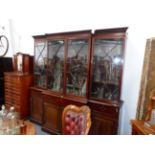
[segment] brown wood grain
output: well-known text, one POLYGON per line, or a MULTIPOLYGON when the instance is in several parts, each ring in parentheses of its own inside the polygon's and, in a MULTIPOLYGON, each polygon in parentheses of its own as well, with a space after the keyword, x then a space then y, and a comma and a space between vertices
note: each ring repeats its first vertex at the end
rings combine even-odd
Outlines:
POLYGON ((132 131, 132 135, 144 135, 155 134, 155 126, 152 126, 148 127, 144 125, 145 121, 141 120, 131 120, 132 131))
POLYGON ((14 106, 16 111, 18 111, 21 119, 28 117, 30 114, 30 96, 29 87, 32 86, 33 78, 33 76, 29 74, 13 72, 5 72, 4 78, 5 80, 5 104, 7 108, 11 108, 9 107, 14 106))
MULTIPOLYGON (((76 105, 78 106, 87 105, 91 108, 92 114, 91 118, 92 120, 92 125, 91 129, 90 134, 117 134, 118 126, 119 111, 121 106, 123 102, 120 98, 121 94, 122 80, 124 62, 125 48, 125 39, 126 35, 127 27, 122 28, 117 28, 97 30, 93 34, 90 30, 82 31, 71 32, 57 33, 49 34, 34 36, 34 44, 37 44, 38 42, 42 42, 46 43, 46 47, 48 45, 48 41, 53 40, 64 40, 64 62, 63 75, 64 73, 63 80, 63 91, 59 92, 55 92, 46 88, 47 87, 41 88, 37 86, 37 82, 34 81, 35 87, 31 93, 31 100, 32 98, 31 107, 36 110, 31 113, 31 117, 38 121, 42 119, 42 128, 47 131, 54 134, 61 134, 61 118, 64 107, 70 104, 76 105), (122 39, 123 44, 122 47, 122 53, 121 57, 123 61, 122 62, 120 68, 119 85, 118 87, 119 91, 117 100, 113 100, 102 98, 99 99, 91 96, 92 85, 93 77, 93 65, 94 47, 93 43, 95 39, 122 39), (69 67, 67 61, 68 51, 68 41, 72 39, 78 40, 81 39, 88 39, 88 51, 87 56, 88 54, 87 60, 88 62, 86 66, 87 70, 86 77, 87 75, 86 82, 86 96, 77 96, 74 94, 67 94, 66 87, 67 89, 67 75, 69 67), (41 111, 41 105, 39 109, 37 104, 41 104, 41 100, 43 105, 41 111), (37 101, 39 97, 40 101, 37 101), (42 110, 42 115, 40 114, 42 110), (40 97, 37 96, 40 94, 40 97)), ((49 55, 48 46, 47 48, 47 58, 49 55)), ((48 65, 45 71, 48 75, 47 71, 48 65)), ((34 53, 35 56, 40 53, 34 53)), ((46 87, 47 85, 47 77, 46 79, 46 87)))

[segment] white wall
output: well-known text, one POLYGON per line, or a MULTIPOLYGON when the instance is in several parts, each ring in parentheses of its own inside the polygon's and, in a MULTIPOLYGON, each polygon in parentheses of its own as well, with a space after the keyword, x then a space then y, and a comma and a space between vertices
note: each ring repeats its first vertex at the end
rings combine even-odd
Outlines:
POLYGON ((129 27, 128 32, 126 52, 124 73, 122 91, 122 99, 124 102, 121 112, 120 123, 120 134, 130 134, 130 119, 135 118, 140 82, 143 61, 146 39, 155 36, 155 23, 153 22, 154 18, 154 7, 153 0, 125 0, 127 1, 121 0, 114 1, 112 0, 93 0, 89 1, 79 0, 75 1, 71 0, 45 0, 23 1, 17 0, 11 1, 5 0, 5 1, 1 10, 6 12, 6 19, 11 19, 11 26, 13 37, 14 46, 13 47, 13 51, 16 52, 20 51, 23 52, 33 54, 33 42, 32 35, 48 33, 70 31, 75 30, 92 29, 109 28, 127 26, 129 27), (8 12, 5 11, 5 8, 7 8, 8 12))
POLYGON ((5 56, 6 57, 12 57, 13 53, 12 48, 13 50, 12 45, 11 31, 10 26, 10 20, 2 18, 0 18, 0 35, 4 35, 7 36, 9 43, 9 47, 8 51, 5 56))

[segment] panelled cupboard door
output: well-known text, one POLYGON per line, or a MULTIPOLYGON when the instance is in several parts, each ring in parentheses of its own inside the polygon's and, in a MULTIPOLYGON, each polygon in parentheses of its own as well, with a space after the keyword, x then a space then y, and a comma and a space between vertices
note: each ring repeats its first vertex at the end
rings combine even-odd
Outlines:
POLYGON ((117 134, 117 120, 113 120, 110 118, 104 116, 104 113, 103 113, 96 111, 92 111, 94 110, 91 111, 92 125, 90 131, 90 133, 88 134, 95 135, 112 135, 117 134))
POLYGON ((41 124, 42 124, 43 107, 43 104, 42 91, 34 90, 32 88, 30 94, 31 92, 30 106, 31 104, 30 109, 30 119, 35 122, 41 124))
POLYGON ((43 107, 43 130, 45 130, 50 132, 54 134, 60 134, 61 128, 60 130, 61 125, 60 124, 61 120, 60 109, 59 105, 54 104, 46 102, 44 102, 43 107))

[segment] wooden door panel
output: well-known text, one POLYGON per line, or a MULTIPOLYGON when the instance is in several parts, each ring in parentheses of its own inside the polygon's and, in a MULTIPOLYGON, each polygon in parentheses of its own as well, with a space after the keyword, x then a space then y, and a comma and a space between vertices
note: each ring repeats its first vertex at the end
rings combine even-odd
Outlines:
POLYGON ((43 102, 42 95, 40 91, 32 90, 31 91, 31 120, 32 120, 40 124, 42 124, 43 107, 43 102))
POLYGON ((31 117, 36 120, 40 123, 42 123, 42 103, 36 102, 37 101, 33 98, 32 97, 31 104, 31 117))
POLYGON ((117 121, 111 119, 107 117, 104 117, 104 114, 99 112, 93 111, 92 112, 92 126, 90 132, 90 134, 97 135, 110 135, 117 134, 117 121))
POLYGON ((48 130, 52 132, 52 133, 56 133, 56 135, 59 131, 60 133, 60 109, 58 105, 56 105, 46 102, 44 102, 44 103, 43 107, 44 105, 43 111, 44 115, 43 116, 43 128, 48 130))

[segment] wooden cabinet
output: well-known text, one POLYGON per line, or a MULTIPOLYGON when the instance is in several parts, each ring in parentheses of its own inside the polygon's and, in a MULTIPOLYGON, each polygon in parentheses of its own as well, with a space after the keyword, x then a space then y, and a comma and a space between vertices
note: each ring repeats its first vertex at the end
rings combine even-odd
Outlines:
POLYGON ((5 104, 4 98, 5 100, 4 93, 4 72, 8 72, 13 71, 13 69, 12 58, 10 57, 4 57, 2 58, 1 56, 0 61, 0 108, 2 104, 5 104))
POLYGON ((14 106, 16 111, 19 112, 20 118, 25 118, 29 116, 30 108, 30 101, 29 103, 30 97, 29 88, 32 84, 32 75, 28 74, 12 72, 7 72, 4 74, 5 86, 5 103, 7 108, 14 106))
POLYGON ((97 102, 93 101, 93 102, 87 104, 89 105, 91 109, 92 124, 89 135, 90 134, 97 135, 108 135, 117 134, 118 121, 119 113, 119 107, 115 107, 110 105, 106 105, 100 104, 97 102))
MULTIPOLYGON (((117 134, 119 111, 120 106, 122 102, 120 99, 123 68, 124 59, 125 37, 127 28, 118 28, 114 29, 96 30, 94 34, 92 34, 91 30, 86 31, 82 31, 62 33, 47 34, 38 36, 34 36, 34 87, 42 90, 43 100, 43 129, 50 131, 51 133, 60 134, 61 132, 61 115, 63 107, 69 104, 83 105, 88 104, 92 111, 92 123, 91 134, 117 134)), ((33 99, 35 95, 31 93, 33 99)))
POLYGON ((43 101, 43 112, 42 119, 43 117, 42 129, 49 132, 53 134, 59 134, 63 133, 61 131, 62 113, 63 110, 65 106, 71 104, 76 105, 80 105, 78 106, 85 104, 80 102, 76 100, 63 97, 56 94, 51 94, 51 92, 49 91, 44 91, 46 90, 42 91, 43 101))
POLYGON ((43 93, 44 102, 43 111, 43 122, 42 129, 50 132, 53 134, 60 134, 61 132, 61 121, 63 106, 61 104, 61 99, 58 97, 49 95, 48 93, 43 93))
POLYGON ((31 86, 30 92, 30 96, 31 96, 30 100, 31 104, 30 111, 30 115, 31 117, 30 116, 31 121, 33 121, 37 123, 42 124, 43 107, 43 99, 42 90, 32 87, 31 86))
POLYGON ((117 134, 117 122, 112 120, 107 117, 104 117, 104 113, 103 113, 96 111, 92 110, 92 126, 89 134, 94 135, 106 135, 117 134))

